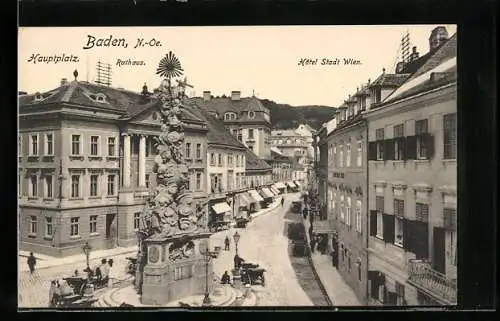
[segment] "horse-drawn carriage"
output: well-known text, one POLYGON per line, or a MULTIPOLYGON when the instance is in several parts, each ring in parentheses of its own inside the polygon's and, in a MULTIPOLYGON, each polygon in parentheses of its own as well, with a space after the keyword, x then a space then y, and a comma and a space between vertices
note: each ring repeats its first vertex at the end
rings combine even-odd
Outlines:
POLYGON ((230 222, 228 221, 210 221, 208 225, 210 232, 214 233, 216 232, 225 230, 229 229, 230 222))
POLYGON ((258 264, 248 263, 242 263, 241 280, 246 284, 256 285, 260 285, 265 286, 265 279, 264 272, 267 271, 263 268, 261 268, 258 264))
POLYGON ((98 299, 94 297, 95 284, 90 280, 85 279, 80 277, 70 277, 62 279, 66 282, 70 289, 64 289, 64 291, 59 291, 53 295, 51 305, 55 307, 91 307, 98 299))
POLYGON ((242 217, 238 217, 235 219, 236 223, 236 227, 241 228, 245 228, 248 223, 250 220, 248 218, 242 217))
POLYGON ((300 201, 293 201, 292 204, 291 208, 293 213, 297 213, 300 214, 302 210, 302 202, 300 201))

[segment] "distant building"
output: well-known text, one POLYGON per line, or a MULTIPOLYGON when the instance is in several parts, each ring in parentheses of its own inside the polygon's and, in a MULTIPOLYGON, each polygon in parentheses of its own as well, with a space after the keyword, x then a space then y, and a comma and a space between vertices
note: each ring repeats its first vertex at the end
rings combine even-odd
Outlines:
POLYGON ((260 159, 270 159, 270 138, 271 132, 270 111, 255 97, 241 97, 240 91, 232 91, 230 97, 213 97, 210 91, 203 91, 203 98, 196 98, 196 102, 200 107, 205 109, 211 113, 214 117, 223 121, 227 131, 229 132, 247 147, 255 153, 260 159))
POLYGON ((272 178, 273 182, 284 182, 292 180, 292 168, 293 160, 289 157, 282 154, 280 150, 273 146, 271 149, 272 160, 269 162, 272 168, 272 178))
MULTIPOLYGON (((80 254, 82 245, 87 241, 95 249, 104 249, 134 244, 136 240, 136 232, 140 225, 140 214, 143 209, 148 190, 154 186, 155 180, 151 173, 155 155, 153 139, 160 134, 160 113, 158 102, 148 94, 147 88, 143 88, 144 94, 93 84, 83 81, 63 79, 58 87, 48 92, 19 96, 19 163, 18 184, 19 196, 21 249, 56 256, 80 254)), ((203 203, 206 199, 206 185, 207 125, 200 114, 190 108, 184 108, 182 119, 184 123, 186 149, 188 145, 193 158, 189 162, 190 188, 196 203, 203 203)))

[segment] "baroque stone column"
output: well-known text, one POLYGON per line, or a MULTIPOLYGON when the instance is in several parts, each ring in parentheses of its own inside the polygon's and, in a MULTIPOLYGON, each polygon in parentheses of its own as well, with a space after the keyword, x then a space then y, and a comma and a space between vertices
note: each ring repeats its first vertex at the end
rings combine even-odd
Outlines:
POLYGON ((129 188, 130 186, 130 178, 131 156, 131 148, 130 135, 126 134, 123 135, 124 138, 123 143, 124 141, 123 152, 123 187, 125 188, 129 188))
POLYGON ((145 187, 146 185, 146 139, 144 135, 140 135, 139 146, 139 187, 145 187))

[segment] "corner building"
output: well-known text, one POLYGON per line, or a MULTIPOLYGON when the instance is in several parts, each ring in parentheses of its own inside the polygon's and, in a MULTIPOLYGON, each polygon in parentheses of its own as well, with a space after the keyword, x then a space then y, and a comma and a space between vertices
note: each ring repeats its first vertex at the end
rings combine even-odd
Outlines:
POLYGON ((456 34, 449 39, 440 38, 443 42, 436 47, 431 34, 431 51, 426 62, 404 83, 387 97, 381 104, 375 105, 363 115, 368 122, 369 223, 370 233, 368 244, 369 266, 368 274, 369 284, 369 305, 437 305, 456 304, 456 280, 457 276, 456 187, 456 149, 456 89, 456 34))

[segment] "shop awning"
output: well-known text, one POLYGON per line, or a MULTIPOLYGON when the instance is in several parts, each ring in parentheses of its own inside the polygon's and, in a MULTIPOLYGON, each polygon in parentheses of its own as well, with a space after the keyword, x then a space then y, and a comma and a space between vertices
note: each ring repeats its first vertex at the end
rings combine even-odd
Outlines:
POLYGON ((255 201, 259 202, 264 200, 258 193, 256 190, 249 190, 248 192, 255 201))
POLYGON ((300 182, 296 181, 293 182, 299 187, 301 186, 300 182))
POLYGON ((279 182, 275 184, 276 188, 281 189, 286 188, 286 186, 281 182, 279 182))
POLYGON ((218 214, 220 214, 232 211, 231 207, 225 202, 220 202, 222 203, 218 203, 211 206, 214 211, 218 214))
POLYGON ((247 206, 253 202, 253 201, 249 199, 249 197, 245 194, 247 193, 240 193, 236 195, 239 201, 239 206, 247 206))
POLYGON ((274 193, 272 193, 269 189, 264 187, 264 188, 261 189, 261 195, 265 198, 271 198, 275 196, 274 193))
POLYGON ((288 183, 287 181, 287 185, 291 188, 296 188, 297 186, 291 181, 289 181, 288 183))
POLYGON ((277 195, 281 194, 280 193, 279 190, 275 187, 274 186, 274 185, 270 187, 270 190, 276 194, 277 195))

